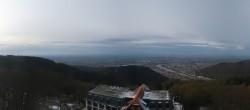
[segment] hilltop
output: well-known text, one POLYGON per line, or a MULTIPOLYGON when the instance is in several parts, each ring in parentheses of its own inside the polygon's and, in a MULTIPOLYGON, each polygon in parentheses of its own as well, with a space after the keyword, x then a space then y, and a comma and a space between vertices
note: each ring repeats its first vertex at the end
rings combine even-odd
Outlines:
POLYGON ((96 84, 124 85, 126 86, 133 85, 139 85, 143 83, 151 85, 159 84, 168 79, 156 72, 146 67, 138 66, 126 66, 118 67, 96 68, 89 67, 83 68, 78 68, 68 65, 61 63, 57 63, 51 60, 43 58, 38 57, 22 56, 0 56, 0 84, 2 84, 25 91, 29 91, 33 93, 44 94, 49 94, 53 95, 54 94, 61 93, 74 94, 77 90, 81 91, 92 87, 96 84))
POLYGON ((75 66, 78 68, 82 71, 88 72, 91 73, 92 76, 95 77, 95 81, 99 82, 100 83, 104 83, 112 85, 116 84, 117 85, 139 85, 143 83, 147 84, 148 85, 155 84, 159 84, 169 79, 167 78, 159 73, 158 73, 154 71, 149 68, 142 66, 137 66, 133 65, 131 66, 127 66, 111 67, 95 68, 80 66, 75 66))
POLYGON ((245 60, 243 61, 237 62, 221 63, 215 65, 209 66, 205 68, 198 71, 197 74, 203 76, 210 77, 208 78, 221 79, 225 79, 230 77, 241 76, 250 76, 250 60, 245 60))

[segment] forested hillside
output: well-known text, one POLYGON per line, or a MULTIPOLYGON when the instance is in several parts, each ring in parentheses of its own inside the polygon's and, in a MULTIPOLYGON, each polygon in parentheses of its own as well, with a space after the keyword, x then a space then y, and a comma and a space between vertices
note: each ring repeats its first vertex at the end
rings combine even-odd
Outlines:
POLYGON ((169 79, 148 68, 140 66, 131 66, 111 67, 99 68, 76 66, 71 66, 55 62, 44 58, 23 56, 0 56, 0 99, 4 102, 8 102, 8 110, 14 110, 18 108, 21 108, 25 110, 32 110, 39 105, 41 99, 45 100, 45 97, 57 97, 62 98, 68 97, 72 98, 76 101, 82 102, 87 92, 99 84, 104 84, 122 86, 135 86, 144 83, 150 86, 151 89, 169 89, 171 93, 176 96, 181 96, 175 99, 179 101, 184 105, 185 110, 195 110, 202 106, 206 107, 212 110, 248 110, 250 101, 250 77, 247 77, 249 68, 248 66, 249 62, 245 61, 230 64, 228 63, 222 63, 214 66, 208 67, 201 71, 206 71, 206 74, 215 73, 214 77, 221 80, 210 80, 204 81, 198 80, 184 81, 169 79), (224 73, 224 75, 231 74, 230 77, 221 77, 220 73, 224 73))
POLYGON ((184 106, 185 110, 197 110, 201 107, 205 107, 209 110, 249 110, 250 108, 249 103, 250 105, 250 77, 245 78, 249 80, 242 80, 242 78, 237 77, 239 78, 232 78, 225 80, 194 80, 186 81, 170 80, 162 84, 162 89, 170 89, 170 92, 175 96, 177 96, 176 101, 177 101, 181 102, 184 106))
POLYGON ((143 83, 147 84, 148 85, 153 85, 160 84, 165 81, 169 79, 160 74, 146 67, 140 66, 129 66, 113 67, 97 68, 85 67, 79 66, 75 66, 78 68, 82 71, 90 73, 96 78, 94 80, 99 83, 103 83, 105 84, 126 86, 127 85, 139 85, 143 83))
POLYGON ((250 60, 244 60, 246 61, 235 62, 225 63, 221 63, 204 68, 197 72, 198 75, 204 76, 215 79, 225 79, 230 77, 241 76, 250 76, 250 60))
POLYGON ((139 85, 143 83, 150 85, 158 85, 167 80, 167 78, 154 71, 150 69, 145 67, 135 66, 113 67, 103 68, 94 68, 88 67, 88 69, 84 68, 79 69, 65 64, 57 63, 53 61, 46 59, 37 57, 19 56, 0 56, 0 83, 11 87, 26 91, 29 91, 33 93, 37 93, 46 95, 48 94, 55 95, 53 94, 64 93, 71 94, 75 92, 79 89, 90 88, 88 87, 84 87, 90 83, 92 84, 98 84, 121 85, 125 86, 134 85, 139 85), (82 83, 85 85, 81 87, 82 83))

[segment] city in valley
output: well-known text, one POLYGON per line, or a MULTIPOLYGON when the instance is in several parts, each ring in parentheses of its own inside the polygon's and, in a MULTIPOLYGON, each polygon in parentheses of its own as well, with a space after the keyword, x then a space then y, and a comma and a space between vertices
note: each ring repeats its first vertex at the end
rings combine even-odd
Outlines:
POLYGON ((231 110, 250 110, 250 0, 0 0, 0 110, 117 110, 231 110))
POLYGON ((58 57, 52 56, 47 57, 57 62, 65 63, 71 65, 79 66, 96 67, 113 67, 124 66, 133 65, 144 66, 149 68, 171 79, 187 80, 194 79, 211 79, 200 75, 196 75, 197 71, 211 65, 224 62, 231 62, 240 61, 248 58, 246 57, 215 57, 217 56, 209 57, 175 57, 170 56, 162 57, 164 56, 159 57, 137 56, 56 56, 58 57))

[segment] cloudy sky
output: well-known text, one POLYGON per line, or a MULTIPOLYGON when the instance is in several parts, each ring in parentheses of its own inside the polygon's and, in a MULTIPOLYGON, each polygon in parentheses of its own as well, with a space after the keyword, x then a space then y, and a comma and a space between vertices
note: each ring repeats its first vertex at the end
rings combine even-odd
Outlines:
POLYGON ((0 0, 0 54, 29 55, 100 55, 104 54, 117 55, 135 54, 136 55, 218 55, 250 55, 250 1, 248 0, 194 0, 0 0))

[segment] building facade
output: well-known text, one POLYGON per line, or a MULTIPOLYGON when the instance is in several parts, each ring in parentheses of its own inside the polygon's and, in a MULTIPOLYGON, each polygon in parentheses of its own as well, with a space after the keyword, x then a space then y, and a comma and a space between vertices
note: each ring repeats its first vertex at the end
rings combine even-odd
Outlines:
MULTIPOLYGON (((111 86, 103 85, 101 85, 88 92, 88 94, 86 98, 85 97, 86 105, 86 109, 89 110, 120 110, 126 108, 129 104, 136 96, 135 96, 139 90, 131 90, 127 88, 111 86)), ((143 95, 142 99, 138 99, 139 103, 136 105, 131 105, 131 107, 129 107, 129 110, 139 110, 134 108, 134 106, 143 106, 139 108, 145 108, 143 109, 138 109, 141 110, 148 110, 146 109, 155 110, 175 110, 174 103, 170 95, 169 91, 165 90, 151 90, 147 89, 149 90, 143 90, 143 95)))

